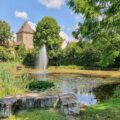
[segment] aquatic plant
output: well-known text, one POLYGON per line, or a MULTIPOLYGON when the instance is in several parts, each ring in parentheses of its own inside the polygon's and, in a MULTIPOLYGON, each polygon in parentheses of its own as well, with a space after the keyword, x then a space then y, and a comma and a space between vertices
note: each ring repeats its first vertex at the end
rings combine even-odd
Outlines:
POLYGON ((31 90, 39 90, 37 91, 45 90, 49 88, 54 87, 54 83, 53 82, 45 81, 33 81, 29 83, 28 88, 31 90))

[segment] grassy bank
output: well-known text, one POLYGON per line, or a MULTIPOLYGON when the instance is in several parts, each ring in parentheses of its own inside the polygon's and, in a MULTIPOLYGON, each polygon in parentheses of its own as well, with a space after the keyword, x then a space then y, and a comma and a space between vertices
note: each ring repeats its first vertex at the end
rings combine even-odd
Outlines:
POLYGON ((105 78, 109 77, 116 78, 120 78, 120 71, 109 71, 95 70, 81 70, 81 67, 73 66, 68 66, 64 67, 66 66, 63 66, 59 67, 50 67, 48 68, 48 72, 52 73, 56 73, 60 74, 64 73, 65 74, 79 74, 85 76, 89 76, 98 77, 105 78))
POLYGON ((120 99, 112 99, 110 100, 109 100, 103 103, 93 106, 89 107, 84 111, 82 111, 81 119, 84 120, 120 120, 120 99))
POLYGON ((29 76, 25 75, 21 77, 18 77, 18 78, 13 75, 12 74, 8 72, 3 70, 4 71, 0 70, 0 98, 2 98, 6 96, 19 94, 23 94, 27 92, 27 90, 26 86, 29 82, 29 76))
POLYGON ((85 109, 82 109, 81 112, 81 119, 84 120, 120 120, 120 87, 116 89, 114 95, 111 99, 104 102, 100 103, 96 105, 91 106, 85 109))
MULTIPOLYGON (((82 66, 61 66, 57 67, 51 66, 45 71, 51 73, 56 73, 60 74, 64 73, 65 74, 79 74, 85 76, 98 77, 105 78, 109 77, 114 78, 120 78, 120 71, 113 71, 97 70, 84 70, 86 69, 82 66)), ((6 71, 9 71, 14 74, 18 74, 17 75, 25 73, 38 72, 39 70, 34 69, 30 68, 26 68, 23 66, 21 71, 16 71, 16 66, 21 64, 17 63, 13 63, 15 62, 11 63, 10 62, 4 63, 0 62, 0 70, 3 69, 6 71)))
MULTIPOLYGON (((19 94, 23 94, 27 92, 28 90, 26 87, 27 83, 28 85, 29 79, 29 77, 26 73, 24 76, 16 77, 15 74, 17 73, 16 68, 16 67, 18 64, 19 63, 11 62, 0 62, 0 98, 2 98, 6 96, 19 94)), ((24 72, 24 69, 23 70, 24 72)))
POLYGON ((41 110, 37 109, 39 110, 35 109, 37 110, 33 109, 35 110, 30 110, 26 112, 17 114, 16 116, 11 116, 7 119, 4 120, 65 120, 65 116, 59 111, 56 110, 56 111, 52 109, 48 110, 41 110))

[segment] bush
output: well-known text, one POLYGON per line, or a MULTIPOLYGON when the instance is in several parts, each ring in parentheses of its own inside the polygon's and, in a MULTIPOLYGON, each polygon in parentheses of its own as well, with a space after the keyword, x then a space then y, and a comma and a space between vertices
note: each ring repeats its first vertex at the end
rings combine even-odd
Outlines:
POLYGON ((19 45, 21 46, 18 46, 14 49, 16 49, 17 57, 18 61, 23 62, 24 59, 28 53, 28 52, 25 47, 24 45, 19 45))
POLYGON ((28 52, 24 58, 22 63, 26 66, 33 67, 35 66, 37 60, 38 50, 36 49, 32 49, 32 52, 31 50, 29 51, 28 52))
POLYGON ((29 82, 28 88, 31 90, 39 90, 37 91, 45 90, 49 88, 54 87, 54 83, 53 82, 43 81, 34 81, 30 83, 29 82))
POLYGON ((23 63, 25 66, 34 67, 36 62, 36 56, 34 54, 30 53, 28 53, 25 57, 23 61, 23 63))
POLYGON ((0 67, 0 98, 3 97, 5 97, 9 95, 23 94, 27 92, 28 90, 26 87, 27 84, 28 86, 29 80, 30 80, 28 75, 26 74, 21 77, 16 78, 18 77, 16 77, 12 74, 5 70, 4 69, 4 68, 1 69, 0 67))
POLYGON ((120 98, 120 85, 115 89, 114 94, 114 96, 112 97, 116 98, 120 98))
POLYGON ((11 61, 15 59, 15 56, 12 54, 8 52, 10 51, 7 51, 7 48, 0 46, 0 61, 11 61))

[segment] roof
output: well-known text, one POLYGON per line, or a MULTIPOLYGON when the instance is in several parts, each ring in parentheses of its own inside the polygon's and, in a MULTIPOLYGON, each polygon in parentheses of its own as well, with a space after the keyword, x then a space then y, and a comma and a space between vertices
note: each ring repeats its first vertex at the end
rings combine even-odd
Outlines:
POLYGON ((20 33, 24 33, 22 32, 27 33, 31 33, 32 34, 34 30, 31 28, 30 24, 26 21, 22 26, 17 33, 17 34, 20 33))

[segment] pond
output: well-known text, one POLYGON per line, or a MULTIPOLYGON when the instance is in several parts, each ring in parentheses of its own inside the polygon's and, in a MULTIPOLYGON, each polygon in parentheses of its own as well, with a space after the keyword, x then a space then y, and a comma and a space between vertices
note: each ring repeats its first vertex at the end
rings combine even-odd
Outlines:
POLYGON ((110 98, 108 97, 112 96, 114 89, 120 84, 117 81, 113 84, 108 84, 111 83, 111 79, 106 79, 91 77, 84 77, 77 74, 45 74, 35 73, 33 76, 39 80, 46 80, 54 82, 57 89, 59 89, 63 94, 66 93, 74 93, 77 97, 81 104, 88 105, 92 105, 96 104, 96 103, 104 100, 110 98))

